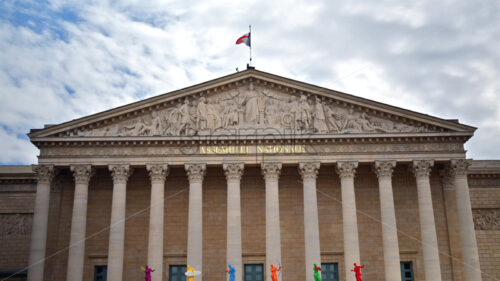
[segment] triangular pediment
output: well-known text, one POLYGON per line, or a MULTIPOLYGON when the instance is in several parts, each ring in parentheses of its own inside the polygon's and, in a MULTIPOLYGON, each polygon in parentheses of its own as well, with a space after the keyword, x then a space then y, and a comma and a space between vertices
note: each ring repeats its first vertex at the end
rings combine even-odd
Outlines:
POLYGON ((267 135, 271 134, 324 135, 409 133, 413 134, 424 133, 465 132, 471 135, 476 128, 454 122, 398 108, 338 92, 250 69, 242 72, 117 108, 30 133, 31 138, 57 137, 61 138, 70 137, 118 137, 122 138, 133 137, 224 135, 267 135))

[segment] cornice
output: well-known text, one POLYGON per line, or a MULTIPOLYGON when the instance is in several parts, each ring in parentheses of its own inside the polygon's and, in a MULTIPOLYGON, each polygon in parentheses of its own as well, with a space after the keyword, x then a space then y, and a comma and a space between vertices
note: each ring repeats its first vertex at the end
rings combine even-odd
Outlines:
POLYGON ((295 135, 291 134, 287 135, 245 135, 223 136, 218 135, 212 136, 163 136, 141 137, 51 137, 35 138, 31 140, 38 148, 49 147, 83 147, 94 146, 98 147, 107 146, 166 146, 164 145, 178 146, 198 144, 205 145, 216 145, 239 144, 247 145, 260 144, 334 144, 351 143, 355 144, 378 143, 424 143, 447 142, 455 142, 464 143, 473 135, 468 133, 458 132, 449 132, 445 133, 417 133, 363 134, 325 134, 295 135))
POLYGON ((37 180, 34 178, 17 178, 19 179, 12 178, 6 179, 0 178, 0 184, 36 184, 37 180))

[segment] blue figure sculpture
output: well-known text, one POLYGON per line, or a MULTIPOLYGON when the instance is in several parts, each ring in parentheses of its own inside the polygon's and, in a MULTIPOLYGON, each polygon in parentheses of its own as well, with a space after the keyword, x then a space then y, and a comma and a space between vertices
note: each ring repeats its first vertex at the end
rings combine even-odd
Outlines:
POLYGON ((235 272, 236 272, 235 268, 230 265, 228 265, 228 269, 226 269, 226 271, 230 276, 229 281, 234 281, 235 279, 235 272))

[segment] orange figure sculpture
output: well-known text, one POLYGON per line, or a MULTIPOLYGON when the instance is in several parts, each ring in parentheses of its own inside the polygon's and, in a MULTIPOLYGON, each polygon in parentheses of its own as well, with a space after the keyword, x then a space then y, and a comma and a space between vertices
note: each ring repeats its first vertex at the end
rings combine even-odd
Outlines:
POLYGON ((355 262, 354 264, 354 269, 350 270, 353 272, 355 272, 355 276, 357 281, 362 281, 361 276, 361 268, 364 268, 364 265, 358 266, 355 262))
POLYGON ((272 263, 271 266, 271 275, 272 281, 278 281, 277 272, 281 270, 281 266, 278 267, 280 268, 275 267, 272 263))

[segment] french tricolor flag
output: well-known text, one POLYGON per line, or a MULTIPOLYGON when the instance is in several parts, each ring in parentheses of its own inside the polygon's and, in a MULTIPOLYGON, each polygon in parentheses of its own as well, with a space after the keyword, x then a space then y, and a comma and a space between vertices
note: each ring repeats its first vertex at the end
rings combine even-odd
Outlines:
POLYGON ((245 34, 244 35, 237 39, 236 44, 240 44, 243 43, 250 47, 251 45, 251 34, 250 32, 245 34))

